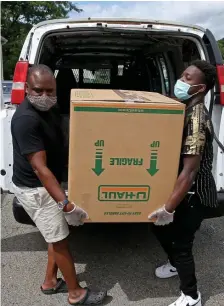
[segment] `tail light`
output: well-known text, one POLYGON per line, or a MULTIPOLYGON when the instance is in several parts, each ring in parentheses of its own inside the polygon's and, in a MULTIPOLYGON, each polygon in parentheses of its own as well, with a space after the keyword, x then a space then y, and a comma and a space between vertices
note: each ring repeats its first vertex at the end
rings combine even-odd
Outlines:
POLYGON ((220 88, 220 101, 221 105, 224 105, 224 65, 218 65, 217 68, 218 79, 220 88))
POLYGON ((14 73, 12 89, 11 98, 11 103, 14 104, 19 104, 24 100, 25 96, 25 87, 27 76, 29 66, 29 62, 27 61, 18 61, 16 65, 14 73))

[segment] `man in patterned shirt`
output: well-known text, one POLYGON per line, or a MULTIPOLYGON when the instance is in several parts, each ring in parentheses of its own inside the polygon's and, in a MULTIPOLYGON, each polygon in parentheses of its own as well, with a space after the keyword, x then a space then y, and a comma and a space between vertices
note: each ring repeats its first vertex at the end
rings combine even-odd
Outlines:
POLYGON ((216 72, 215 67, 205 61, 196 61, 184 71, 180 79, 176 82, 174 93, 177 98, 186 104, 186 111, 179 171, 179 175, 173 191, 171 195, 163 207, 149 216, 149 219, 156 218, 156 221, 153 227, 155 234, 168 256, 168 263, 156 269, 156 276, 160 278, 168 278, 179 274, 181 295, 176 301, 168 306, 201 306, 201 295, 197 288, 197 282, 195 274, 195 266, 192 251, 193 243, 195 234, 208 211, 217 206, 217 195, 215 182, 212 173, 213 151, 213 128, 207 111, 204 105, 204 99, 207 92, 215 86, 216 72))

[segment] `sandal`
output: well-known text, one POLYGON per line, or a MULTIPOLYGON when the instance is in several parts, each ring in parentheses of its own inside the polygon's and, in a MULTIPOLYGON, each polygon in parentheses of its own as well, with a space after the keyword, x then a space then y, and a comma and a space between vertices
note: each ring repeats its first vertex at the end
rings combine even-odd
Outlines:
POLYGON ((44 289, 41 287, 42 294, 43 293, 47 295, 50 295, 60 293, 67 293, 68 291, 68 289, 66 283, 63 279, 59 278, 57 278, 57 282, 56 287, 48 289, 44 289))
POLYGON ((92 291, 88 288, 83 288, 86 289, 86 293, 84 297, 79 301, 75 303, 71 303, 69 302, 70 305, 96 305, 101 304, 107 295, 107 293, 106 291, 102 292, 104 291, 99 292, 101 291, 94 292, 92 291))

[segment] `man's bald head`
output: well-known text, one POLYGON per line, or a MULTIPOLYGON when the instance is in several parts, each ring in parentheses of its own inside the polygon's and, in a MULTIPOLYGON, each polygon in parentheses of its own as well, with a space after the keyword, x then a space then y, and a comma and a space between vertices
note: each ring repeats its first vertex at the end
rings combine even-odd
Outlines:
POLYGON ((48 66, 41 64, 40 65, 36 65, 31 67, 28 72, 27 79, 27 86, 26 90, 27 94, 37 96, 46 95, 51 96, 55 96, 56 94, 56 81, 54 75, 52 71, 48 66))
POLYGON ((52 71, 48 66, 41 64, 37 65, 35 65, 30 68, 29 67, 27 78, 27 82, 29 82, 30 77, 32 77, 34 75, 40 75, 38 76, 46 74, 52 77, 54 77, 54 75, 52 71))

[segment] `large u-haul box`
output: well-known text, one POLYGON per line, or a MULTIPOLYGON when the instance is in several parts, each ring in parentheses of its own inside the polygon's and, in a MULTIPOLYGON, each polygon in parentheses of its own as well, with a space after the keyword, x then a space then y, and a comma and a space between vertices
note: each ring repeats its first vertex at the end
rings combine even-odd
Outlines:
POLYGON ((92 222, 147 222, 149 213, 164 205, 172 191, 177 177, 183 128, 185 105, 156 93, 114 90, 84 90, 78 89, 71 91, 70 129, 69 160, 69 200, 73 201, 87 211, 92 222))

